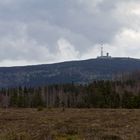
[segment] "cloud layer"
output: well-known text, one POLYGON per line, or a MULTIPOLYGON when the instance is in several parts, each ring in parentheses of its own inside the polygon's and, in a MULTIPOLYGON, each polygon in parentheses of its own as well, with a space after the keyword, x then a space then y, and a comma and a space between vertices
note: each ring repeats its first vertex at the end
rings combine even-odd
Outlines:
POLYGON ((27 65, 32 64, 51 63, 63 61, 86 59, 90 58, 94 58, 100 54, 100 50, 101 44, 104 44, 104 50, 110 52, 111 56, 132 57, 140 58, 140 9, 140 2, 136 0, 119 0, 115 1, 109 0, 53 0, 6 0, 4 1, 0 1, 0 66, 27 65))

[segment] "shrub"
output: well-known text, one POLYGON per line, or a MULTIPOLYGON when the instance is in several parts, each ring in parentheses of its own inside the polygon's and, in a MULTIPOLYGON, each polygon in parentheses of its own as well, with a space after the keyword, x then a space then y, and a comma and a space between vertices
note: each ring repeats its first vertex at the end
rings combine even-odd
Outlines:
POLYGON ((37 109, 37 111, 43 111, 44 108, 41 106, 40 105, 37 109))

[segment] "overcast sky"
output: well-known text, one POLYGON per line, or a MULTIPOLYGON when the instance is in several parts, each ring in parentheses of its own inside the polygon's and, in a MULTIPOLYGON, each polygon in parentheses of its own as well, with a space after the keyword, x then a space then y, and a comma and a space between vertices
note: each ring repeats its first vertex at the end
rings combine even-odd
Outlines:
POLYGON ((101 44, 104 44, 104 51, 109 52, 112 56, 131 57, 140 58, 140 0, 0 0, 0 66, 5 66, 26 65, 33 64, 50 63, 73 60, 78 60, 91 58, 95 58, 100 54, 100 50, 101 44))

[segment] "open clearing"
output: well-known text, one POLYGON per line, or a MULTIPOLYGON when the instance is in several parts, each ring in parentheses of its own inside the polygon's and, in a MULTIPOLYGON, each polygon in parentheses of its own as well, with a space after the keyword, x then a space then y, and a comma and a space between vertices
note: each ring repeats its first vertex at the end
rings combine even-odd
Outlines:
POLYGON ((41 112, 36 109, 0 109, 0 140, 140 140, 140 110, 115 109, 66 109, 63 112, 62 109, 43 109, 41 112))

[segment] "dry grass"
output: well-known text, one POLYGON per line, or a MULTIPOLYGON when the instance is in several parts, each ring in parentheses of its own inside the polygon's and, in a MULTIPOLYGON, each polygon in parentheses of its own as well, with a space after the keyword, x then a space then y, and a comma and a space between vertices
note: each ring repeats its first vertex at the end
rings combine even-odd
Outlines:
POLYGON ((41 111, 37 111, 37 109, 0 109, 0 140, 140 140, 140 110, 129 110, 121 109, 117 110, 109 109, 66 109, 64 113, 61 109, 45 109, 41 111))

